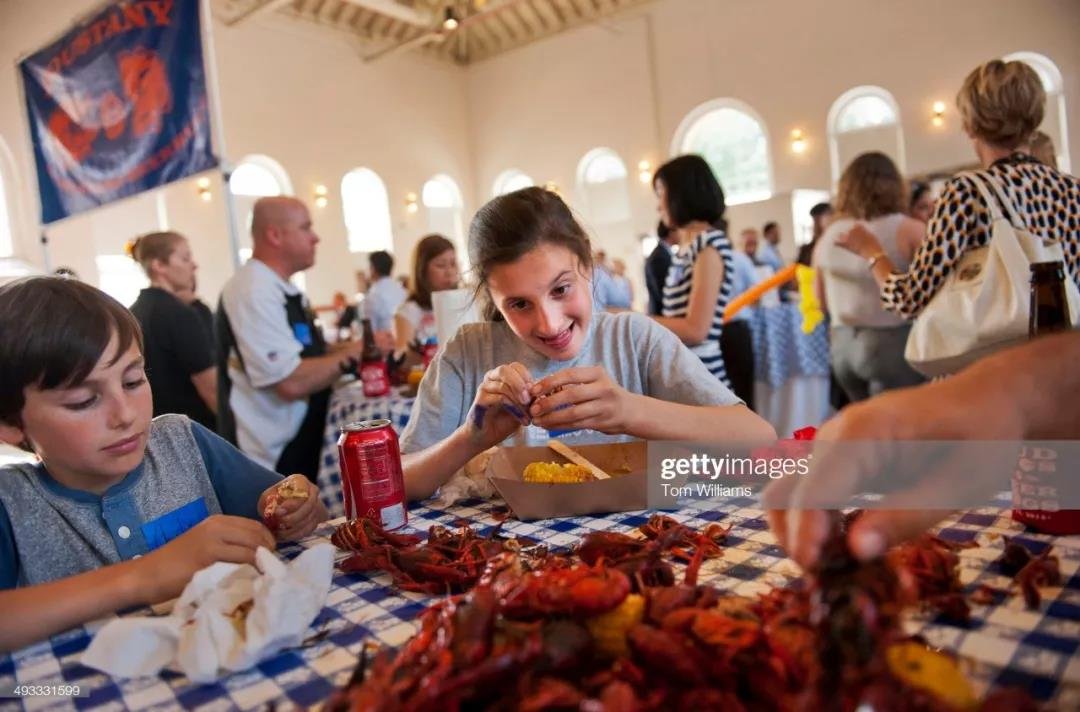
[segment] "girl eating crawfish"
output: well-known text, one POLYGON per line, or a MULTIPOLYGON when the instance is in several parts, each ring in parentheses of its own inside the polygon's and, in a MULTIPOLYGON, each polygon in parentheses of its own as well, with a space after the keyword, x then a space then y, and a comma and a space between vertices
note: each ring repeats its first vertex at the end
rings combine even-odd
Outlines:
POLYGON ((469 252, 478 277, 478 293, 490 321, 463 326, 437 357, 422 383, 401 443, 407 495, 411 501, 429 497, 472 457, 512 436, 523 426, 533 424, 549 430, 590 429, 609 436, 627 436, 651 440, 770 440, 775 437, 772 427, 735 397, 672 332, 641 314, 593 312, 593 269, 589 239, 561 199, 554 193, 535 186, 494 198, 480 209, 470 225, 469 252))

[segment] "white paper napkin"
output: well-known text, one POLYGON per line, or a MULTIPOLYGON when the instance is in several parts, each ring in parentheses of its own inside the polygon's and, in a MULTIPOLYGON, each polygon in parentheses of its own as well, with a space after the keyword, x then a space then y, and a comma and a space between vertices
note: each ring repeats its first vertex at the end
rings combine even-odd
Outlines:
POLYGON ((100 629, 83 655, 82 664, 120 678, 157 675, 164 666, 178 670, 197 683, 210 683, 222 674, 247 669, 284 648, 298 645, 325 602, 331 584, 335 549, 331 544, 318 544, 287 564, 264 547, 256 551, 256 566, 218 562, 196 573, 177 601, 170 616, 162 618, 142 617, 115 619, 100 629))

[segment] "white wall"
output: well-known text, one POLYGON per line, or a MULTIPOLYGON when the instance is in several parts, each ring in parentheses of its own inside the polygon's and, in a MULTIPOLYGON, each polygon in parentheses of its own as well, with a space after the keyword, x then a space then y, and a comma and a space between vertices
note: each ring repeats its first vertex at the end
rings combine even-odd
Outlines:
MULTIPOLYGON (((397 56, 374 64, 364 64, 349 37, 308 24, 270 16, 231 29, 216 21, 214 29, 228 157, 234 162, 251 152, 269 155, 286 168, 297 196, 309 203, 321 239, 316 266, 307 273, 307 289, 314 303, 327 303, 335 290, 355 290, 354 271, 367 261, 349 253, 339 191, 341 178, 350 169, 364 165, 378 172, 388 188, 398 262, 395 272, 408 273, 411 247, 426 230, 426 215, 405 212, 405 194, 420 191, 424 181, 437 173, 447 173, 460 184, 468 210, 475 208, 467 131, 464 73, 458 68, 414 55, 397 56), (314 208, 313 187, 320 182, 330 188, 329 204, 323 209, 314 208)), ((17 89, 15 58, 44 44, 72 18, 95 4, 92 0, 4 0, 0 12, 0 134, 14 152, 22 185, 18 194, 17 253, 39 264, 36 188, 25 116, 17 89)), ((52 264, 73 266, 87 281, 96 281, 95 253, 118 253, 126 240, 139 232, 158 229, 153 196, 140 196, 83 216, 68 219, 49 230, 52 264)), ((199 200, 193 179, 163 189, 169 226, 191 236, 200 266, 200 292, 212 301, 232 271, 220 181, 214 178, 210 203, 199 200)))
MULTIPOLYGON (((515 166, 542 183, 552 179, 579 210, 574 172, 586 151, 602 144, 616 150, 628 167, 631 215, 621 239, 611 228, 602 230, 607 253, 627 259, 636 275, 641 265, 637 236, 652 231, 657 218, 650 186, 637 181, 637 162, 645 158, 655 167, 668 157, 671 138, 685 114, 711 98, 731 96, 750 104, 767 122, 776 193, 773 200, 729 210, 732 230, 774 219, 781 224, 788 256, 794 253, 787 196, 795 188, 828 188, 830 181, 825 123, 832 101, 852 86, 871 83, 889 89, 901 108, 908 173, 919 173, 973 161, 952 102, 965 74, 985 59, 1024 49, 1048 55, 1063 72, 1074 163, 1080 141, 1080 3, 1075 0, 914 0, 905 4, 882 0, 657 0, 626 16, 583 27, 461 70, 412 53, 365 66, 351 40, 331 31, 279 17, 262 18, 233 29, 214 24, 228 152, 234 160, 248 153, 265 153, 285 165, 298 196, 310 202, 316 182, 330 187, 329 206, 313 210, 322 241, 317 265, 306 278, 313 301, 324 302, 337 289, 351 290, 357 259, 348 253, 338 190, 343 173, 361 165, 374 169, 388 185, 400 272, 407 272, 411 247, 427 227, 424 210, 409 216, 403 198, 439 171, 454 177, 464 193, 466 219, 485 199, 498 172, 515 166), (796 127, 805 130, 809 150, 799 156, 788 150, 789 132, 796 127), (930 125, 931 104, 940 99, 950 106, 943 129, 930 125)), ((8 143, 19 175, 13 205, 18 253, 40 264, 34 174, 14 65, 16 57, 45 43, 94 0, 4 0, 0 12, 0 139, 8 143)), ((169 224, 195 238, 203 293, 212 299, 231 271, 219 185, 215 181, 213 202, 203 204, 191 182, 164 189, 169 224)), ((69 264, 89 277, 95 252, 115 252, 132 233, 158 226, 142 224, 157 211, 121 203, 88 217, 76 217, 51 231, 53 264, 69 264)))

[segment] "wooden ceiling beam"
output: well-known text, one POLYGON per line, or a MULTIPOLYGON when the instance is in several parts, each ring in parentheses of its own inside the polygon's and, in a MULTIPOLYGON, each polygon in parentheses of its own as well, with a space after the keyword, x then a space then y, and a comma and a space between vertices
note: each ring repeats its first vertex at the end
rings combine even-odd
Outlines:
POLYGON ((375 24, 382 16, 374 12, 365 9, 363 12, 365 13, 365 17, 362 28, 365 35, 369 37, 374 36, 373 30, 375 24))
POLYGON ((547 2, 542 2, 537 4, 536 0, 526 0, 526 4, 530 11, 539 18, 543 26, 545 32, 550 32, 558 29, 562 23, 553 13, 551 9, 552 5, 547 2))
POLYGON ((430 28, 435 19, 432 15, 417 10, 392 0, 342 0, 359 6, 365 9, 393 19, 426 29, 430 28))
POLYGON ((482 34, 479 30, 479 25, 466 28, 466 32, 467 44, 470 46, 467 49, 467 54, 471 54, 471 48, 474 47, 478 50, 481 51, 488 49, 488 41, 483 38, 482 34))
POLYGON ((338 24, 352 28, 354 25, 355 18, 362 12, 361 9, 348 3, 342 3, 343 10, 341 15, 338 19, 338 24))
POLYGON ((420 33, 426 31, 412 26, 405 23, 396 23, 398 27, 397 31, 394 33, 397 40, 402 41, 406 39, 415 37, 420 33))
POLYGON ((559 28, 565 27, 568 21, 561 2, 558 0, 548 0, 542 4, 546 8, 558 19, 559 28))
POLYGON ((496 23, 505 30, 505 34, 508 38, 510 40, 515 43, 519 41, 519 37, 511 25, 507 20, 504 13, 496 13, 493 17, 491 21, 494 25, 496 23))
POLYGON ((480 34, 488 38, 484 43, 492 52, 503 49, 504 43, 504 38, 500 35, 486 22, 478 22, 473 25, 469 25, 469 29, 476 30, 480 34))
POLYGON ((253 19, 259 16, 273 12, 294 0, 255 0, 249 7, 240 14, 225 21, 226 26, 235 26, 253 19))
POLYGON ((328 24, 334 24, 332 18, 335 14, 335 11, 341 11, 337 0, 324 0, 322 4, 319 7, 316 16, 319 21, 328 24))
POLYGON ((524 30, 527 37, 535 37, 544 33, 544 27, 541 19, 533 13, 527 9, 527 4, 523 1, 515 4, 511 8, 510 13, 524 30))

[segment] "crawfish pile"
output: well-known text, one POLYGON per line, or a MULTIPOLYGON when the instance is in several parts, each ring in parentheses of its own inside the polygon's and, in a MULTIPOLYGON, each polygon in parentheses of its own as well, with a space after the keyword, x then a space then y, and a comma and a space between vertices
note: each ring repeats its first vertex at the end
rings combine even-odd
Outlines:
POLYGON ((923 540, 902 554, 865 566, 855 566, 838 535, 829 543, 811 587, 776 589, 753 600, 696 584, 697 569, 705 559, 720 556, 726 530, 716 524, 699 533, 667 517, 656 516, 641 528, 642 538, 603 532, 586 535, 572 556, 552 555, 531 559, 508 549, 468 560, 485 562, 470 593, 438 602, 422 613, 419 633, 398 651, 385 650, 369 661, 365 653, 349 685, 328 702, 327 709, 378 712, 418 710, 530 710, 555 709, 630 712, 656 710, 854 710, 867 702, 876 710, 918 711, 1034 709, 1025 696, 999 692, 979 705, 951 659, 902 634, 899 627, 899 610, 919 595, 931 600, 953 593, 954 569, 949 569, 945 584, 935 579, 943 552, 956 556, 942 543, 923 540), (669 558, 686 563, 684 580, 679 584, 669 558))
POLYGON ((354 553, 338 565, 344 573, 353 573, 382 570, 390 573, 396 585, 402 589, 434 595, 463 592, 473 587, 494 557, 504 552, 519 549, 518 541, 497 538, 498 528, 488 537, 480 538, 469 526, 454 530, 439 526, 431 526, 427 540, 422 544, 419 536, 395 534, 387 531, 370 519, 360 519, 346 522, 338 527, 331 537, 331 542, 340 549, 354 553))

